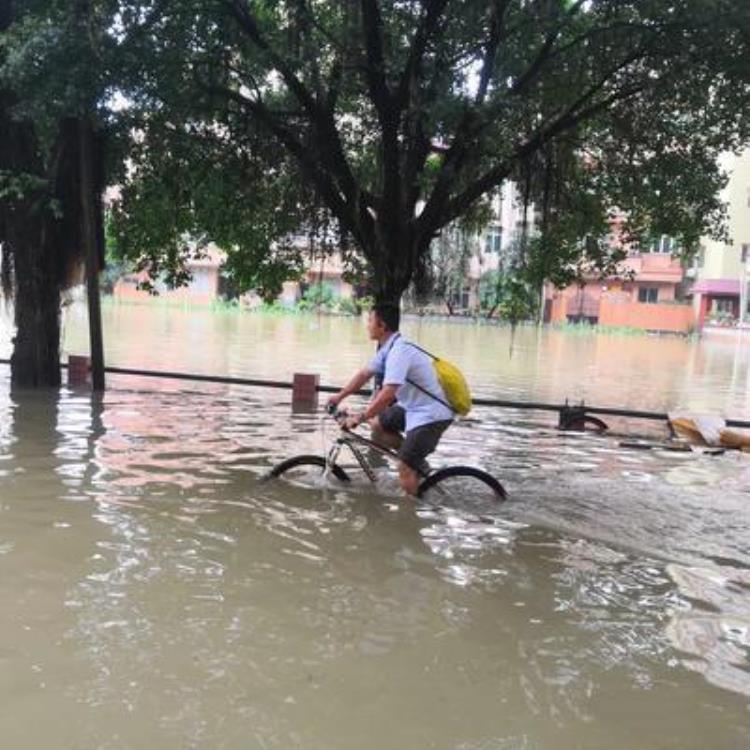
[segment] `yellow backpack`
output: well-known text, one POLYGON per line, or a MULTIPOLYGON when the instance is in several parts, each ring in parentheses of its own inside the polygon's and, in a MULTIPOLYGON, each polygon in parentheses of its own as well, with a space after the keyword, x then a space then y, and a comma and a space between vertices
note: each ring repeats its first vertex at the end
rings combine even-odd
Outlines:
POLYGON ((472 407, 472 399, 470 390, 465 378, 459 368, 449 361, 435 356, 412 342, 406 342, 431 358, 438 381, 446 397, 448 404, 441 398, 410 380, 406 381, 434 399, 442 403, 456 413, 462 416, 467 416, 472 407))

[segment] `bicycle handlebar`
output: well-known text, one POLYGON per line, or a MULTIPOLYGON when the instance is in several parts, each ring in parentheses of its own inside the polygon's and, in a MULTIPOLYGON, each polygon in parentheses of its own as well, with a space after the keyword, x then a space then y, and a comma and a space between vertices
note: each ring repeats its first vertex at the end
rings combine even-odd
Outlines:
POLYGON ((343 425, 342 421, 348 417, 348 411, 344 409, 338 409, 334 404, 330 404, 325 407, 326 413, 339 423, 340 427, 345 431, 350 431, 343 425))

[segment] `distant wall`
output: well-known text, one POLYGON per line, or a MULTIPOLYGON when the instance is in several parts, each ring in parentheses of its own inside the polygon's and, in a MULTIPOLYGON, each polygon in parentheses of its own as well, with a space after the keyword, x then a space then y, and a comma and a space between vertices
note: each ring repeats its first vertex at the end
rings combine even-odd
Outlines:
MULTIPOLYGON (((560 291, 548 288, 549 316, 548 322, 555 324, 564 323, 572 319, 588 319, 604 326, 640 328, 646 330, 677 332, 687 333, 695 327, 697 318, 696 312, 691 305, 650 303, 638 302, 638 284, 630 283, 608 289, 600 285, 588 285, 583 288, 572 286, 560 291)), ((659 301, 672 301, 674 297, 674 285, 650 282, 647 287, 659 287, 659 301)))
POLYGON ((648 330, 687 333, 695 327, 695 316, 692 306, 677 304, 653 304, 612 300, 605 296, 601 299, 599 311, 599 324, 605 326, 638 328, 648 330))
POLYGON ((145 274, 124 276, 116 283, 114 289, 114 298, 126 301, 138 302, 149 301, 155 299, 201 305, 209 305, 218 298, 219 270, 213 267, 197 267, 191 269, 192 279, 187 286, 171 289, 167 288, 164 284, 157 282, 155 287, 159 294, 156 298, 147 292, 137 288, 137 283, 146 279, 145 274))

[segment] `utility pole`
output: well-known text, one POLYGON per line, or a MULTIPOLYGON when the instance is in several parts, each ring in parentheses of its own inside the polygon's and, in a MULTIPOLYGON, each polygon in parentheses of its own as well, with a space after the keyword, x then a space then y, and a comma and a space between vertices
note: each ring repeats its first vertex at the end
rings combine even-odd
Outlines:
POLYGON ((80 117, 78 122, 79 134, 79 157, 82 236, 85 248, 85 264, 87 288, 92 383, 94 391, 103 391, 105 387, 103 340, 101 316, 99 277, 100 267, 100 254, 99 239, 96 224, 94 207, 95 193, 92 160, 94 146, 93 129, 90 116, 86 114, 80 117))

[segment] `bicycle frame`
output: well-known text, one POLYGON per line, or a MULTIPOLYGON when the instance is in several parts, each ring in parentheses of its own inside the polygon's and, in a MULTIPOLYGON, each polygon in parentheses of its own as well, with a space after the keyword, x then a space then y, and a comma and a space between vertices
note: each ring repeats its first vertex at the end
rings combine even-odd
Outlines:
POLYGON ((348 429, 342 429, 344 435, 338 437, 329 450, 326 460, 328 468, 335 464, 338 457, 343 446, 348 447, 365 474, 372 483, 376 482, 377 478, 372 468, 366 458, 356 444, 357 443, 370 448, 387 457, 394 461, 399 459, 395 452, 376 443, 348 429))
MULTIPOLYGON (((377 443, 345 427, 341 427, 343 435, 339 436, 329 450, 326 459, 327 471, 335 464, 342 447, 347 446, 370 481, 376 484, 377 478, 372 468, 363 454, 358 448, 356 443, 374 450, 392 461, 399 461, 398 456, 396 452, 377 443)), ((338 422, 339 412, 329 412, 338 422)), ((422 479, 428 475, 418 470, 417 472, 422 479)))

